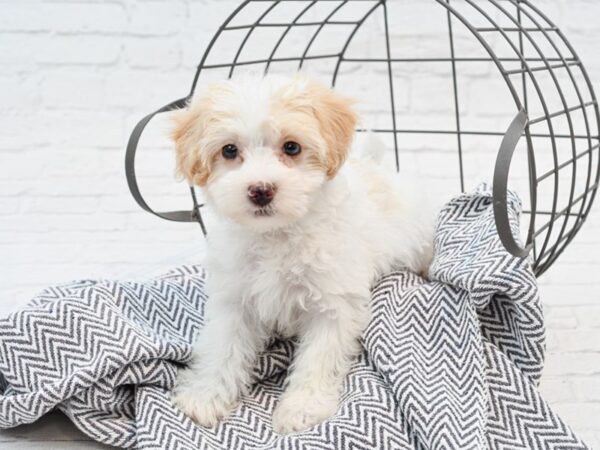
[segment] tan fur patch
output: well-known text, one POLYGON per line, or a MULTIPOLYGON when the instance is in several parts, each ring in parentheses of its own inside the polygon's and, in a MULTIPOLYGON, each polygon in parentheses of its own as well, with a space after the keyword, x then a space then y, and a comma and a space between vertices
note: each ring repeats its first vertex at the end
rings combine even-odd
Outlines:
POLYGON ((310 82, 307 91, 308 95, 312 97, 314 103, 313 107, 313 111, 320 125, 321 133, 327 144, 327 149, 326 172, 329 177, 334 177, 346 159, 352 142, 358 119, 358 117, 353 108, 353 100, 344 97, 336 93, 332 90, 315 82, 310 82))
POLYGON ((199 127, 199 123, 200 119, 198 110, 187 109, 176 112, 173 118, 174 125, 171 136, 175 143, 176 153, 176 170, 178 174, 186 179, 191 184, 195 184, 201 186, 205 185, 210 174, 209 170, 199 157, 199 142, 201 138, 199 127))
POLYGON ((274 102, 274 116, 279 118, 279 122, 292 123, 295 132, 313 143, 320 141, 326 147, 324 152, 311 152, 307 157, 308 163, 324 170, 330 179, 336 174, 346 159, 352 142, 358 117, 353 108, 354 101, 338 94, 331 89, 320 83, 301 75, 297 75, 290 86, 284 87, 277 97, 274 102))
POLYGON ((202 147, 202 143, 210 123, 220 120, 213 108, 219 96, 227 95, 227 88, 217 84, 208 87, 202 95, 194 99, 191 105, 184 110, 177 111, 173 117, 173 126, 171 137, 175 143, 176 151, 176 172, 190 183, 200 186, 205 186, 209 180, 213 163, 214 155, 210 154, 211 149, 202 147))

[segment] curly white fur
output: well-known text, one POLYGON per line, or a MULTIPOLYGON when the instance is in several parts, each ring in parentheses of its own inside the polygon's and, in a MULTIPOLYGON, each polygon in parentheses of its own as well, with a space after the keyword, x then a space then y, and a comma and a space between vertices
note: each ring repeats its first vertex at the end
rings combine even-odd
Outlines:
POLYGON ((298 349, 287 379, 287 388, 273 414, 273 429, 281 434, 306 429, 335 414, 342 383, 352 361, 360 350, 359 339, 369 320, 370 285, 381 275, 401 265, 419 273, 427 269, 431 255, 432 220, 416 192, 408 192, 378 166, 377 158, 351 159, 342 166, 349 148, 356 119, 347 100, 301 76, 289 79, 269 77, 220 83, 197 95, 188 109, 178 118, 174 136, 177 146, 179 169, 190 181, 204 186, 208 203, 220 216, 220 225, 211 227, 209 239, 207 323, 196 341, 192 364, 180 373, 173 395, 176 405, 201 425, 212 426, 234 408, 242 392, 248 387, 250 370, 258 354, 274 334, 299 337, 298 349), (258 207, 248 199, 248 187, 254 183, 270 183, 277 189, 266 214, 256 214, 258 207), (287 157, 280 148, 285 140, 297 141, 303 147, 300 157, 287 157), (224 160, 219 149, 232 142, 240 151, 237 160, 224 160))

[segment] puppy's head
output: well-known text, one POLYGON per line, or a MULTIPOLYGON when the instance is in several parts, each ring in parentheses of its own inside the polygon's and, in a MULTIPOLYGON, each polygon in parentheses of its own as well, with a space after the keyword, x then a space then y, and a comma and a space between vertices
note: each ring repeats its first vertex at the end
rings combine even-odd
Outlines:
POLYGON ((286 78, 268 76, 263 78, 253 77, 216 83, 195 94, 188 108, 177 113, 172 136, 176 145, 177 171, 192 184, 204 187, 208 202, 221 214, 256 231, 267 231, 286 226, 298 220, 307 213, 327 180, 335 176, 346 158, 358 119, 349 100, 340 96, 325 86, 301 76, 286 78))

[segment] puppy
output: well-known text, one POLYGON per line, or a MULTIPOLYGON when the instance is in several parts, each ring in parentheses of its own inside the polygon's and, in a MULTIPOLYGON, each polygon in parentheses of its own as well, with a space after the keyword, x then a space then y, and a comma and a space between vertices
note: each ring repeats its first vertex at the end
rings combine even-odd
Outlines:
POLYGON ((307 429, 336 413, 342 383, 355 356, 362 350, 359 339, 369 320, 370 286, 383 274, 402 266, 419 273, 427 268, 431 255, 431 221, 423 221, 420 204, 409 194, 396 188, 393 181, 370 159, 345 162, 350 150, 357 121, 352 101, 301 75, 288 78, 271 76, 219 82, 195 94, 188 108, 177 113, 172 135, 176 146, 177 170, 192 184, 203 187, 207 205, 217 213, 220 224, 209 229, 208 246, 207 321, 194 346, 192 363, 179 374, 173 394, 174 404, 199 424, 211 427, 231 411, 250 382, 250 374, 257 355, 273 335, 296 336, 299 342, 282 397, 276 407, 272 419, 273 429, 281 434, 307 429))

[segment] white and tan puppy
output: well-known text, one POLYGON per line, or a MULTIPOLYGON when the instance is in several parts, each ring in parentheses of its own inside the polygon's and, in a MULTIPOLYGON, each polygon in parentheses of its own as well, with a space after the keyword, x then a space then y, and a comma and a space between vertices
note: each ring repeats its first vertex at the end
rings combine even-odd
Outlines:
POLYGON ((207 203, 216 213, 221 223, 209 229, 207 322, 196 341, 191 365, 180 372, 173 395, 175 404, 200 425, 211 426, 230 412, 248 385, 251 369, 258 355, 273 335, 298 336, 299 343, 284 392, 273 414, 273 430, 282 433, 305 430, 336 413, 342 383, 354 358, 361 350, 359 339, 369 320, 370 287, 379 276, 401 265, 419 273, 427 268, 431 252, 431 223, 421 213, 421 207, 411 195, 396 188, 393 181, 372 161, 346 161, 351 146, 357 119, 350 100, 301 75, 290 78, 254 77, 217 83, 195 94, 188 108, 177 114, 173 136, 176 146, 178 171, 191 183, 203 187, 207 203))

